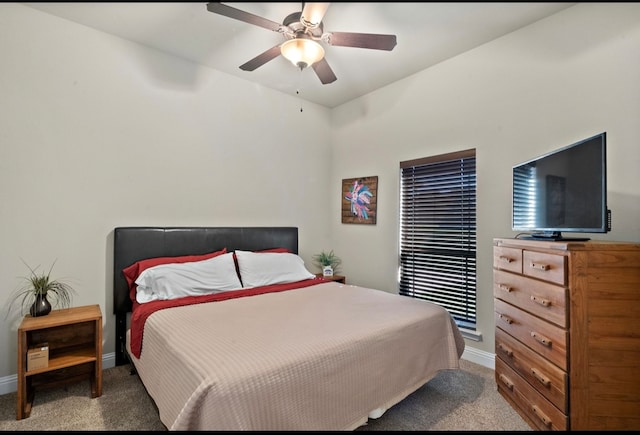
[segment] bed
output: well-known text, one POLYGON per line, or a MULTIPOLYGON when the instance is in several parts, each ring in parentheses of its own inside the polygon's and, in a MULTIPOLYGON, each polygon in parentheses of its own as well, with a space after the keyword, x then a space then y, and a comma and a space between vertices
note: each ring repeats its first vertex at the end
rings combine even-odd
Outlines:
POLYGON ((294 227, 119 227, 114 229, 114 313, 116 317, 116 365, 131 363, 157 407, 161 421, 169 430, 352 430, 379 416, 434 377, 440 370, 457 369, 464 347, 464 340, 449 313, 438 305, 381 291, 318 278, 306 270, 298 275, 298 229, 294 227), (170 293, 176 281, 165 286, 158 276, 216 263, 216 278, 229 270, 230 257, 241 286, 236 289, 231 275, 227 291, 172 296, 171 300, 137 301, 148 288, 156 298, 166 288, 170 293), (273 282, 274 277, 287 276, 288 282, 273 282), (149 284, 147 275, 159 278, 149 284))

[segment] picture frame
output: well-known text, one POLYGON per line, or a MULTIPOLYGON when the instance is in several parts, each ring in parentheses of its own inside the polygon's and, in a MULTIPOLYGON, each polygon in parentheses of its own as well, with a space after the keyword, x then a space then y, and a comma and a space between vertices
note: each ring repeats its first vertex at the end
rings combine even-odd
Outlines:
POLYGON ((342 223, 347 224, 356 224, 375 225, 377 214, 377 202, 378 176, 368 176, 364 177, 342 179, 341 204, 341 213, 342 223))

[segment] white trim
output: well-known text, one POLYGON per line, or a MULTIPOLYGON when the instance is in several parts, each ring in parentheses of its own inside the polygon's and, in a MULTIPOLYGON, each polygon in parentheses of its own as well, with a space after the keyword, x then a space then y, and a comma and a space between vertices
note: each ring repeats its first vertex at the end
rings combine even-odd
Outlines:
POLYGON ((483 351, 466 345, 462 357, 464 359, 483 366, 493 370, 495 370, 495 354, 483 351))
POLYGON ((482 333, 478 331, 459 327, 459 329, 464 338, 479 342, 482 341, 482 333))
POLYGON ((8 394, 17 391, 17 374, 7 376, 0 379, 0 395, 8 394))
POLYGON ((109 368, 115 367, 115 362, 116 358, 115 356, 115 352, 108 354, 103 354, 102 362, 103 368, 103 370, 109 368))

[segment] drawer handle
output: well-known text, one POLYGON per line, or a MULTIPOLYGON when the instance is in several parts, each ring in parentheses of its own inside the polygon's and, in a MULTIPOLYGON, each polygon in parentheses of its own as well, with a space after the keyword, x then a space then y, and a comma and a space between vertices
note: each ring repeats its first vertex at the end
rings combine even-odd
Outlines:
POLYGON ((500 256, 499 258, 502 262, 507 263, 511 263, 513 260, 511 258, 504 256, 500 256))
POLYGON ((552 341, 546 337, 543 336, 532 330, 531 335, 535 340, 548 347, 551 347, 552 343, 552 341))
POLYGON ((503 314, 499 314, 500 319, 504 321, 504 322, 508 324, 512 324, 513 323, 513 319, 503 314))
POLYGON ((532 295, 530 298, 532 301, 537 303, 545 307, 549 307, 551 304, 551 302, 549 300, 535 296, 532 295))
POLYGON ((538 269, 544 271, 546 271, 550 269, 550 266, 547 264, 531 262, 531 268, 534 269, 538 269))
POLYGON ((501 343, 499 343, 498 346, 499 349, 509 357, 512 357, 513 355, 513 351, 501 343))
POLYGON ((543 385, 546 387, 549 387, 551 383, 549 379, 548 379, 544 376, 535 368, 531 368, 531 373, 534 377, 536 379, 543 385))
POLYGON ((504 374, 500 374, 499 377, 499 378, 506 386, 509 390, 513 390, 514 385, 504 374))
POLYGON ((511 292, 512 289, 513 288, 505 284, 499 284, 498 287, 502 290, 506 292, 511 292))
POLYGON ((545 426, 550 427, 552 422, 551 421, 536 405, 533 405, 532 408, 533 412, 542 422, 545 426))

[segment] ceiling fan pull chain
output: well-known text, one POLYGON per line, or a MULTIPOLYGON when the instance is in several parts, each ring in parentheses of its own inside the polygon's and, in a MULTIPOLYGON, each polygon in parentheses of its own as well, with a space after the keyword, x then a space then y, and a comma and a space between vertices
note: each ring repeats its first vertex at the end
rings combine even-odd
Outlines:
MULTIPOLYGON (((302 82, 302 74, 303 68, 300 68, 300 72, 297 89, 296 90, 296 95, 300 96, 300 90, 302 82)), ((302 101, 303 101, 300 97, 300 112, 303 112, 302 101)))
MULTIPOLYGON (((300 99, 300 112, 303 112, 302 101, 302 99, 300 99)), ((298 95, 299 97, 300 92, 298 88, 296 91, 296 95, 298 95)))

